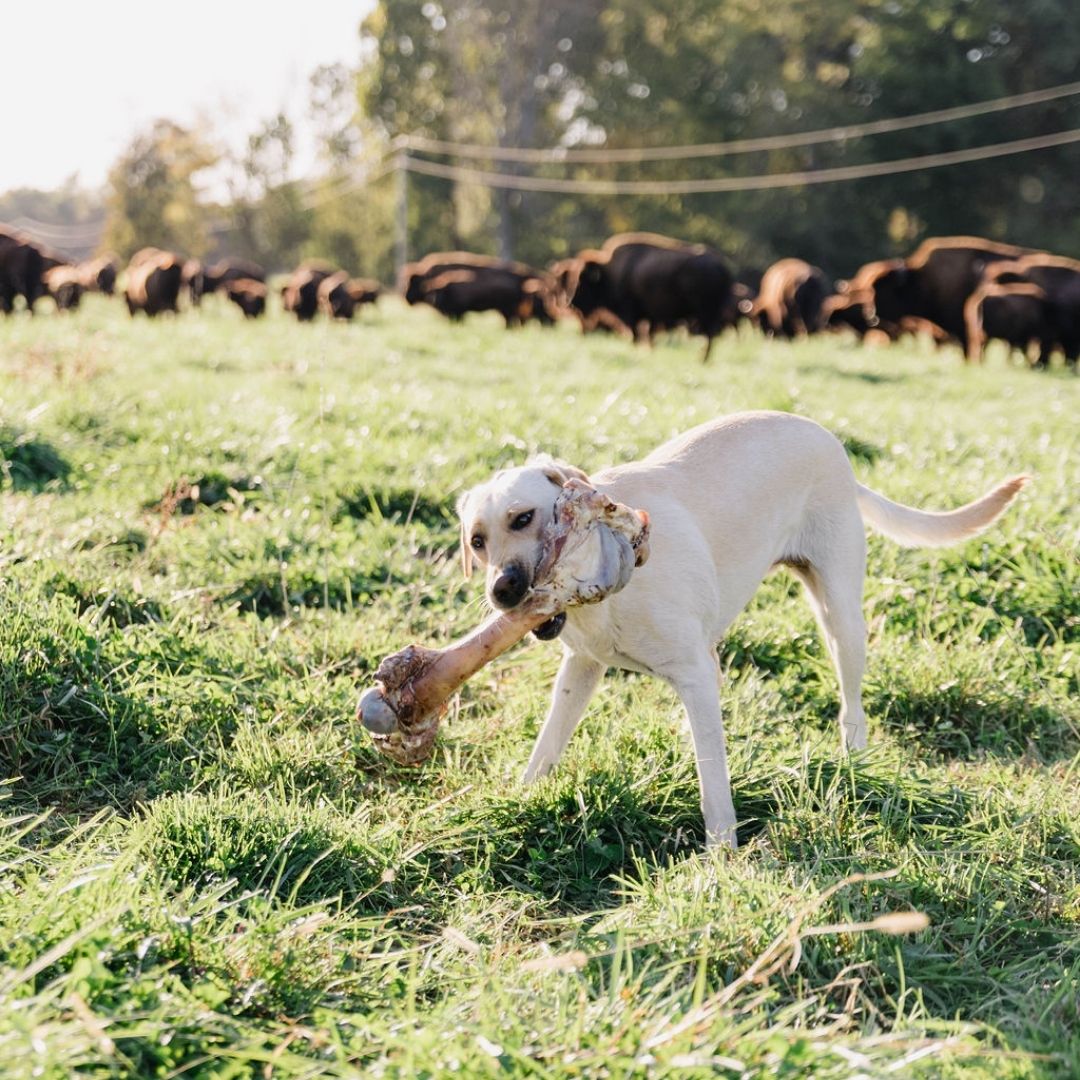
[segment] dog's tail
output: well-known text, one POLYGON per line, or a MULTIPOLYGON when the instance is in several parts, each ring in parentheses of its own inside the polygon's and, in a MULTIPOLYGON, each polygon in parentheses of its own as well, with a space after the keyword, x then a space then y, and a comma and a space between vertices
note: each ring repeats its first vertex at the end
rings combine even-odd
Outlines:
POLYGON ((1030 478, 1022 475, 1006 480, 979 499, 955 510, 946 512, 926 512, 897 503, 857 483, 856 503, 865 522, 897 543, 910 547, 928 546, 933 547, 953 544, 982 532, 1000 516, 1030 478))

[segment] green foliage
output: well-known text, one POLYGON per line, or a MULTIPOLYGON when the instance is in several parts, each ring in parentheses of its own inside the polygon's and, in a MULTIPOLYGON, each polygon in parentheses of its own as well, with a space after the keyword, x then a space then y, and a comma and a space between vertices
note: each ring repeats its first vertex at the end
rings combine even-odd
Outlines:
POLYGON ((776 1076, 1074 1077, 1080 1069, 1080 832, 1076 521, 1078 380, 1059 369, 1038 375, 992 356, 982 370, 911 342, 882 353, 826 337, 792 345, 727 334, 703 367, 698 346, 675 338, 649 351, 560 329, 505 332, 496 316, 454 325, 390 299, 352 325, 298 325, 275 310, 257 324, 214 302, 167 324, 128 320, 117 302, 90 295, 74 319, 10 319, 1 356, 3 458, 24 468, 0 483, 0 760, 7 778, 0 800, 0 1072, 4 1077, 321 1075, 776 1076), (556 773, 530 790, 517 781, 545 709, 559 648, 530 641, 476 675, 449 712, 432 763, 415 772, 385 762, 353 720, 356 697, 383 655, 413 641, 441 645, 482 619, 481 583, 460 580, 452 505, 463 488, 539 449, 591 468, 639 457, 671 434, 723 412, 760 406, 812 415, 842 437, 860 481, 911 504, 954 506, 1015 471, 1035 478, 999 526, 972 543, 938 552, 908 551, 872 536, 865 593, 871 643, 865 691, 872 747, 852 761, 838 757, 836 681, 798 586, 782 572, 770 577, 720 648, 724 710, 742 847, 736 855, 704 853, 695 768, 677 700, 655 679, 611 672, 556 773), (926 912, 929 928, 900 938, 854 928, 888 911, 926 912), (735 983, 778 940, 760 979, 735 983))
POLYGON ((145 131, 136 136, 109 173, 108 216, 104 244, 126 258, 142 247, 151 246, 201 255, 206 247, 206 211, 199 202, 193 177, 216 163, 217 155, 209 146, 203 133, 185 128, 169 120, 157 120, 145 131))
MULTIPOLYGON (((455 141, 528 146, 601 144, 610 147, 684 145, 792 133, 901 116, 1037 89, 1075 79, 1080 27, 1070 0, 1021 5, 1004 0, 927 0, 921 3, 845 0, 829 4, 640 0, 506 4, 498 0, 453 0, 421 6, 402 0, 382 0, 363 25, 372 58, 360 74, 361 106, 392 135, 416 133, 455 141)), ((983 163, 836 184, 735 194, 616 198, 494 193, 449 181, 415 178, 410 230, 414 251, 447 247, 451 240, 540 262, 592 245, 616 230, 645 229, 711 242, 742 266, 762 268, 778 256, 801 255, 844 277, 866 260, 909 252, 924 236, 973 233, 1077 255, 1080 241, 1070 201, 1077 158, 1074 146, 983 163)), ((1078 126, 1075 97, 1002 113, 873 137, 726 157, 643 165, 540 168, 540 175, 663 179, 751 175, 831 167, 928 154, 1078 126)))

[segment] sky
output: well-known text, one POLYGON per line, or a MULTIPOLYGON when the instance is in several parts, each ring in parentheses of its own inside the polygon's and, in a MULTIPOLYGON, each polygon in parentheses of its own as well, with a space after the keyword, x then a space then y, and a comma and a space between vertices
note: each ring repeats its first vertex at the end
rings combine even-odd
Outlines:
POLYGON ((313 164, 313 152, 305 136, 308 75, 319 64, 358 59, 358 26, 374 0, 177 0, 166 5, 140 0, 52 0, 48 3, 3 3, 0 32, 4 47, 0 70, 0 99, 4 104, 0 150, 0 192, 19 187, 54 188, 76 173, 81 185, 92 188, 103 185, 109 168, 138 130, 160 116, 189 124, 201 114, 210 117, 223 140, 237 146, 263 119, 284 108, 299 126, 298 171, 313 164))

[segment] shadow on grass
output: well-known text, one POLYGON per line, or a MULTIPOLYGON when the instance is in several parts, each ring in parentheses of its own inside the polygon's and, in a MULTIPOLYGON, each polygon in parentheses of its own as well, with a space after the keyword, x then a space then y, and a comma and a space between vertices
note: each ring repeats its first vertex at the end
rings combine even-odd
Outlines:
POLYGON ((1023 756, 1034 751, 1045 762, 1072 758, 1080 747, 1080 732, 1058 709, 1010 684, 955 677, 928 689, 897 683, 867 686, 867 707, 901 742, 910 741, 945 759, 970 760, 990 756, 1006 758, 1023 756))
POLYGON ((61 454, 49 443, 34 436, 5 427, 0 427, 0 484, 9 483, 15 491, 39 493, 49 488, 65 488, 71 472, 71 466, 61 454))
POLYGON ((830 378, 838 378, 857 381, 873 385, 881 385, 896 384, 913 380, 913 376, 905 373, 884 373, 862 370, 846 370, 835 367, 815 364, 803 367, 801 370, 807 373, 826 375, 830 378))

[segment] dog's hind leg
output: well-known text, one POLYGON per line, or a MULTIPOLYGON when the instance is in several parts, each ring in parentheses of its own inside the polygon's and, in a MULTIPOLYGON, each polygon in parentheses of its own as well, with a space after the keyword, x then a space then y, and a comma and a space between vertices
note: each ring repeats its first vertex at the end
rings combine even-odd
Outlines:
POLYGON ((581 718, 605 670, 603 665, 568 651, 564 656, 556 681, 549 711, 536 741, 523 776, 523 782, 529 783, 548 773, 558 762, 569 740, 581 718))
POLYGON ((683 702, 691 728, 699 778, 707 844, 711 846, 725 845, 736 848, 736 818, 732 799, 723 725, 719 699, 719 671, 716 653, 710 646, 701 656, 687 659, 686 666, 664 674, 683 702))
POLYGON ((861 519, 856 513, 830 536, 817 557, 791 567, 806 587, 808 599, 817 617, 840 683, 841 707, 839 722, 842 748, 846 750, 863 749, 867 743, 866 719, 862 704, 861 687, 865 667, 866 627, 862 611, 862 591, 865 572, 865 536, 861 519))

